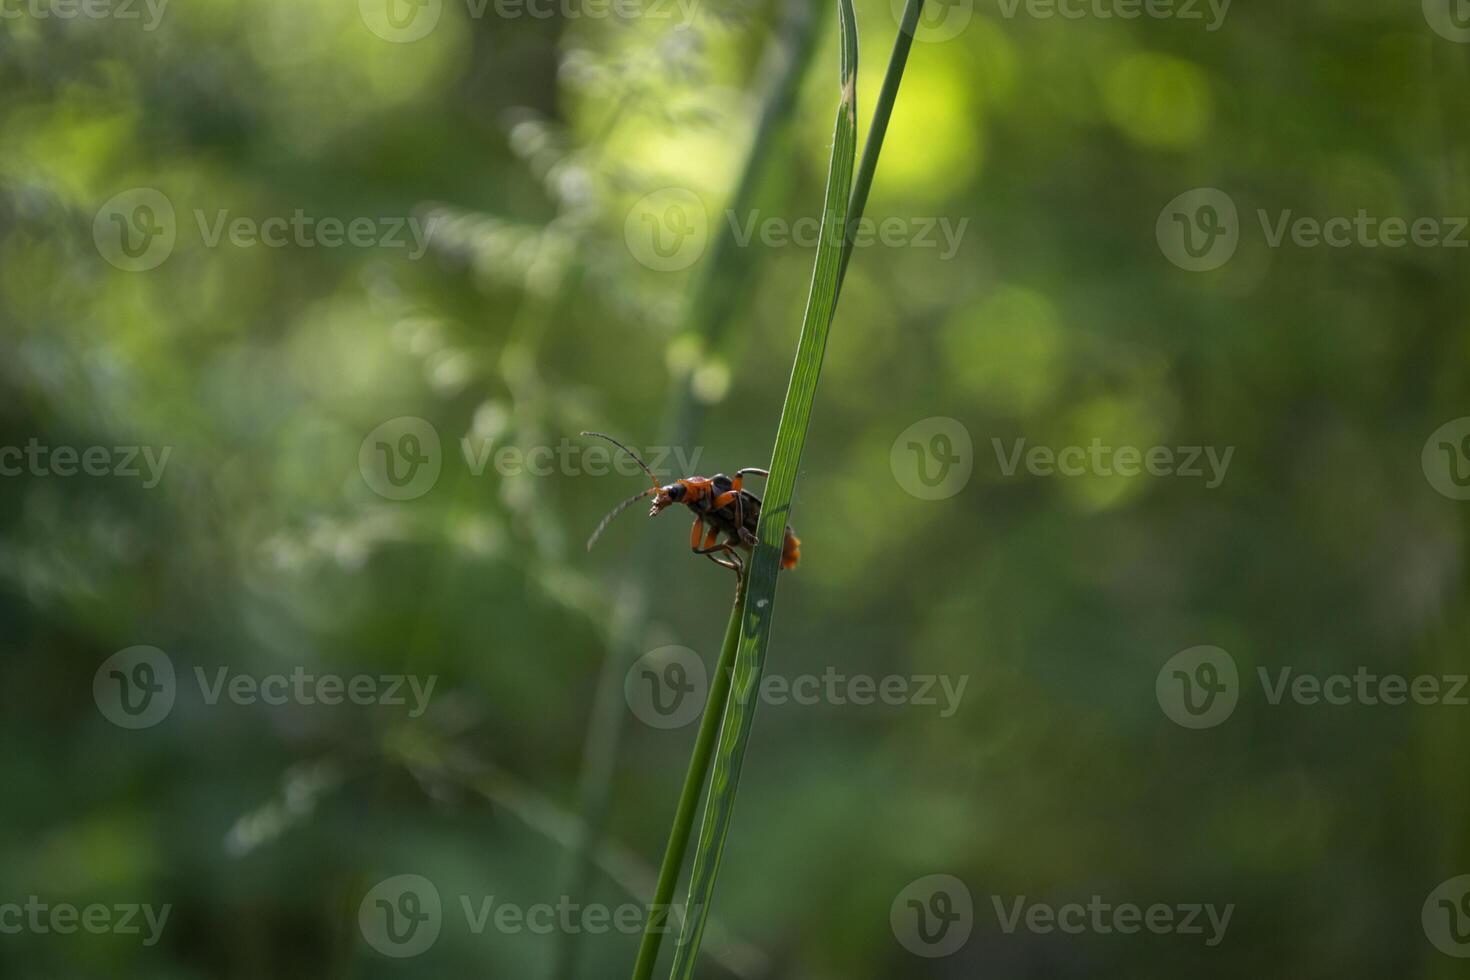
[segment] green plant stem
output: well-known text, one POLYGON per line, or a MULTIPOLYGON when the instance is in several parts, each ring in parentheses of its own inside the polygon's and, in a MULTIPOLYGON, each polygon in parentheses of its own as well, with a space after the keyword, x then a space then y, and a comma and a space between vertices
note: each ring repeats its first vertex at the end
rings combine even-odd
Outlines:
POLYGON ((729 702, 724 716, 686 902, 684 922, 670 977, 692 979, 707 920, 716 878, 728 836, 741 769, 752 726, 760 678, 769 637, 783 541, 823 357, 840 286, 840 269, 848 238, 856 133, 857 34, 851 0, 839 0, 840 55, 839 60, 840 93, 816 259, 796 355, 782 411, 748 576, 748 591, 729 702))
POLYGON ((863 155, 863 168, 854 187, 853 157, 856 141, 856 107, 857 39, 851 0, 839 0, 841 98, 835 127, 819 247, 795 359, 777 433, 754 552, 749 568, 748 596, 728 702, 722 723, 686 904, 684 921, 671 975, 672 980, 692 980, 729 829, 770 636, 781 551, 828 336, 853 244, 855 227, 867 197, 923 0, 909 0, 863 155))
POLYGON ((634 980, 649 980, 656 964, 664 928, 677 884, 706 776, 728 697, 745 605, 745 580, 742 575, 737 581, 734 605, 711 682, 700 726, 682 789, 633 973, 634 980))
MULTIPOLYGON (((619 591, 584 745, 578 808, 585 826, 570 856, 561 894, 583 895, 591 873, 591 859, 605 830, 614 773, 627 710, 623 698, 622 679, 637 651, 637 640, 647 613, 647 594, 637 577, 630 577, 619 591)), ((761 177, 779 144, 778 137, 792 114, 818 36, 816 9, 804 0, 788 7, 762 76, 772 78, 729 209, 745 214, 753 205, 761 177)), ((719 349, 742 293, 738 287, 748 269, 747 250, 738 249, 731 223, 721 222, 723 233, 716 238, 684 311, 682 330, 697 337, 702 353, 719 349)), ((692 371, 671 377, 663 411, 662 437, 666 445, 692 445, 696 440, 704 411, 692 388, 692 371)), ((550 975, 558 980, 572 980, 576 972, 576 935, 566 930, 557 944, 550 975)), ((657 535, 644 535, 636 547, 635 566, 651 565, 657 535)))
POLYGON ((837 286, 841 289, 853 249, 858 222, 864 212, 886 133, 913 41, 913 37, 924 5, 924 0, 908 0, 892 50, 856 173, 849 205, 849 221, 837 286))

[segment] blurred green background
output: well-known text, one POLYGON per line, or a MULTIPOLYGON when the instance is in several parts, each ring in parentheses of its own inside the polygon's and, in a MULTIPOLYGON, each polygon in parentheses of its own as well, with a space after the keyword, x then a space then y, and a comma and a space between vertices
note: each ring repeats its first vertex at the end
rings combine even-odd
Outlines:
MULTIPOLYGON (((473 928, 460 904, 619 906, 649 895, 696 727, 655 728, 634 710, 638 658, 672 644, 714 661, 730 600, 730 574, 688 553, 685 516, 626 514, 590 554, 584 535, 645 479, 556 463, 540 476, 478 454, 585 446, 588 427, 643 447, 678 445, 704 474, 768 461, 815 248, 731 231, 817 216, 836 106, 836 16, 799 0, 518 5, 442 0, 179 0, 165 4, 6 0, 0 34, 0 447, 106 448, 105 476, 0 454, 0 616, 4 647, 0 904, 171 906, 160 936, 0 926, 0 972, 15 977, 626 977, 638 939, 630 930, 473 928), (207 696, 224 674, 435 677, 428 709, 207 696), (437 941, 416 956, 383 955, 360 916, 379 881, 422 875, 443 900, 437 941), (161 650, 176 673, 171 711, 140 728, 119 726, 109 657, 139 645, 161 650), (157 479, 129 475, 122 446, 169 453, 157 479), (417 453, 438 476, 396 486, 417 453)), ((1272 703, 1256 673, 1451 675, 1465 671, 1465 504, 1435 430, 1468 413, 1465 235, 1470 38, 1449 4, 1365 2, 1131 8, 1125 0, 1065 6, 982 0, 932 4, 912 55, 866 214, 897 221, 890 242, 858 247, 837 313, 792 518, 804 544, 802 566, 782 578, 768 672, 966 679, 955 712, 917 704, 771 703, 758 712, 701 977, 1462 977, 1436 937, 1434 889, 1469 870, 1465 706, 1272 703), (1002 928, 994 904, 1090 902, 1234 906, 1225 936, 1002 928), (1030 446, 1234 447, 1224 479, 1006 469, 1016 439, 1030 446), (1167 711, 1170 657, 1201 644, 1222 647, 1240 670, 1228 719, 1194 730, 1167 711), (936 873, 957 877, 974 901, 969 941, 945 957, 920 956, 900 922, 910 884, 936 873), (1277 226, 1360 214, 1436 221, 1426 242, 1322 244, 1277 226), (935 419, 953 419, 974 447, 942 500, 917 489, 906 431, 929 447, 935 419)), ((864 0, 859 120, 865 127, 898 22, 888 3, 864 0)))

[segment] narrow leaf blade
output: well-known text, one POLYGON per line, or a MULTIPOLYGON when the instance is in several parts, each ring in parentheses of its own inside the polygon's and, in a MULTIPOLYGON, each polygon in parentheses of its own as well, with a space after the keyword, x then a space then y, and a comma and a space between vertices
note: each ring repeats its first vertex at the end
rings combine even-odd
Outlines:
POLYGON ((758 542, 750 563, 747 599, 731 691, 722 726, 686 904, 683 928, 670 977, 687 980, 692 977, 730 824, 744 755, 750 734, 771 623, 782 546, 824 352, 840 286, 856 145, 856 96, 857 36, 851 0, 839 0, 841 96, 837 113, 818 250, 795 361, 783 408, 757 533, 758 542))

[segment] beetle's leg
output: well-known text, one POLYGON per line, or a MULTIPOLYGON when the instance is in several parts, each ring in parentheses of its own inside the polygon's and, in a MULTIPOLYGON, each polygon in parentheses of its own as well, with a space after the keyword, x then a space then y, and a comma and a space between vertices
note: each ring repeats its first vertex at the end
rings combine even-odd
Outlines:
POLYGON ((739 487, 739 479, 734 482, 734 488, 716 497, 712 504, 712 508, 716 510, 721 509, 733 503, 735 510, 735 528, 740 529, 737 536, 744 540, 744 500, 739 487))
POLYGON ((754 533, 743 527, 740 532, 741 543, 747 547, 754 548, 758 543, 758 539, 754 533))
MULTIPOLYGON (((756 543, 755 535, 745 529, 743 517, 743 497, 739 497, 737 505, 737 518, 736 525, 741 542, 745 545, 753 548, 756 543)), ((769 471, 763 468, 747 467, 736 471, 732 481, 732 487, 734 491, 739 492, 743 485, 743 479, 746 474, 754 474, 764 478, 769 477, 769 471)))
POLYGON ((736 572, 737 576, 743 575, 743 563, 738 556, 733 552, 728 552, 730 559, 720 558, 714 553, 707 553, 706 557, 717 564, 730 569, 736 572))
POLYGON ((726 543, 718 546, 712 552, 704 552, 708 558, 718 564, 735 571, 738 577, 743 577, 744 571, 744 562, 731 544, 726 543), (721 553, 726 554, 725 558, 717 557, 721 553))
POLYGON ((719 529, 713 525, 710 526, 701 546, 701 530, 704 522, 703 518, 697 517, 691 529, 691 550, 696 554, 703 554, 716 563, 735 571, 738 576, 743 576, 743 562, 735 551, 732 543, 718 543, 719 529), (719 558, 718 554, 725 554, 729 558, 719 558))
POLYGON ((732 489, 716 497, 712 506, 717 509, 727 506, 733 502, 735 506, 735 526, 737 530, 736 536, 743 545, 753 548, 755 541, 754 536, 744 528, 744 496, 741 492, 742 476, 738 473, 732 481, 732 489))
POLYGON ((744 495, 742 494, 738 500, 736 510, 737 516, 736 525, 738 538, 741 544, 752 549, 756 546, 758 540, 755 534, 746 527, 744 519, 744 495))
POLYGON ((715 551, 722 550, 725 546, 718 544, 719 529, 711 523, 705 536, 702 548, 696 545, 694 549, 696 553, 707 554, 715 551))

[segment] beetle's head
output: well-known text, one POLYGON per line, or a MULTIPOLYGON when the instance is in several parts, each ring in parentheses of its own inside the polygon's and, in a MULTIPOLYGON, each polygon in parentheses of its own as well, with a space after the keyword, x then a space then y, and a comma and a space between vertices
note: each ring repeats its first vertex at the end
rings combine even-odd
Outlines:
POLYGON ((673 504, 684 501, 687 489, 684 483, 676 482, 657 488, 648 516, 656 516, 664 509, 673 504))

